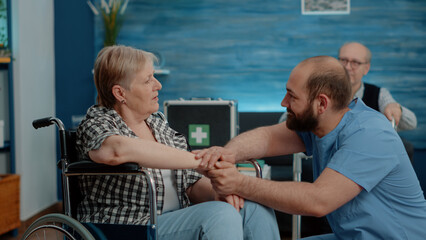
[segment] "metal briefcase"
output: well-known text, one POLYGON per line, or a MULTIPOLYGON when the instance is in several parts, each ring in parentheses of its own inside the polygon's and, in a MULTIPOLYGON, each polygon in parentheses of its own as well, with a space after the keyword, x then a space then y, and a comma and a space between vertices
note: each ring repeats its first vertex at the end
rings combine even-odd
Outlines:
POLYGON ((164 101, 164 113, 169 123, 170 127, 186 136, 191 149, 200 149, 212 146, 224 146, 230 139, 238 134, 238 121, 237 102, 234 100, 225 100, 219 99, 215 100, 209 99, 194 99, 188 100, 180 99, 178 100, 172 100, 164 101))

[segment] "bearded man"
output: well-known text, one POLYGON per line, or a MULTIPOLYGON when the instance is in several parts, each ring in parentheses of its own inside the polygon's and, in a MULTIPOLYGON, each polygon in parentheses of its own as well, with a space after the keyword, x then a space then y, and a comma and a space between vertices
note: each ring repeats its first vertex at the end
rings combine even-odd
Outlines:
POLYGON ((320 217, 326 216, 334 233, 310 237, 309 239, 423 239, 426 234, 426 204, 421 187, 400 138, 384 115, 368 107, 358 98, 351 101, 351 82, 347 72, 337 59, 325 55, 306 59, 296 66, 291 73, 286 86, 287 92, 281 104, 289 112, 287 121, 274 125, 258 128, 244 133, 234 138, 224 147, 214 147, 197 152, 196 158, 202 158, 201 164, 212 168, 206 175, 211 179, 214 189, 223 196, 233 194, 289 214, 304 215, 320 217), (233 164, 248 159, 291 154, 303 151, 313 156, 314 183, 273 181, 251 177, 239 173, 233 164))

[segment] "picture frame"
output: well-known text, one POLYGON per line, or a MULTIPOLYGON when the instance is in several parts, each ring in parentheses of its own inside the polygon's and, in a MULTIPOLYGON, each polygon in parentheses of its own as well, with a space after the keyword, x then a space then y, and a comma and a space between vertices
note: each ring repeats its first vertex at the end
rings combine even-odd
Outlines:
POLYGON ((325 15, 346 14, 350 14, 350 0, 301 0, 301 4, 302 14, 305 15, 325 15))

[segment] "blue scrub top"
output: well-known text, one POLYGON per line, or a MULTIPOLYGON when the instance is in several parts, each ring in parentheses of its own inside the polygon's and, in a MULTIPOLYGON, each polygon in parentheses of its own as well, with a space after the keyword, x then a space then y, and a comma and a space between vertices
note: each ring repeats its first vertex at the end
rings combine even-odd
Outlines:
POLYGON ((316 179, 326 167, 337 171, 364 188, 359 195, 327 216, 330 225, 337 238, 348 239, 426 239, 426 202, 418 180, 402 142, 399 136, 384 115, 368 107, 359 99, 354 99, 349 106, 351 110, 346 113, 336 128, 320 139, 311 132, 297 132, 304 142, 308 156, 313 154, 313 165, 314 179, 316 179))

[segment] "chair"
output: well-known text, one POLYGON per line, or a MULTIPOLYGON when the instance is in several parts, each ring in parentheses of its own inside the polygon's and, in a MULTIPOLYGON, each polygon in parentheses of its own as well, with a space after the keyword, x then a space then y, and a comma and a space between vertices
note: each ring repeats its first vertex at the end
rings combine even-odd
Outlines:
POLYGON ((95 163, 87 159, 85 160, 78 159, 78 155, 75 146, 76 135, 75 132, 65 130, 63 123, 57 118, 49 117, 33 121, 33 125, 35 129, 56 124, 59 130, 59 136, 61 157, 57 164, 61 171, 64 206, 64 214, 49 214, 38 219, 24 232, 23 239, 50 239, 51 235, 59 236, 65 239, 132 239, 136 236, 141 239, 156 239, 157 217, 157 212, 155 182, 148 171, 142 169, 135 163, 129 163, 113 166, 95 163), (104 224, 90 223, 80 223, 73 218, 76 216, 76 207, 81 200, 81 196, 76 179, 71 177, 84 175, 141 175, 145 177, 148 183, 150 204, 150 224, 145 226, 137 225, 104 224))
MULTIPOLYGON (((302 175, 301 177, 302 171, 302 160, 312 158, 311 156, 306 156, 304 152, 301 152, 293 154, 293 181, 297 182, 301 182, 302 180, 302 175)), ((292 215, 292 240, 295 240, 301 238, 301 215, 292 215)))

